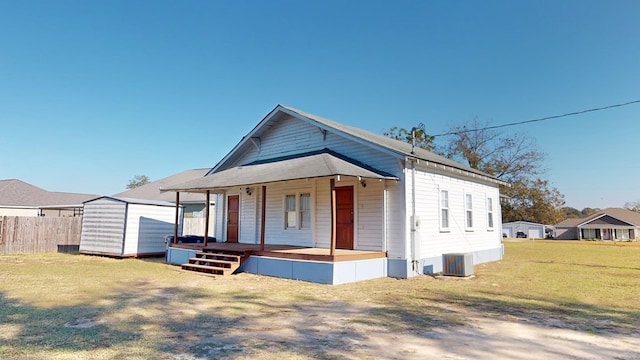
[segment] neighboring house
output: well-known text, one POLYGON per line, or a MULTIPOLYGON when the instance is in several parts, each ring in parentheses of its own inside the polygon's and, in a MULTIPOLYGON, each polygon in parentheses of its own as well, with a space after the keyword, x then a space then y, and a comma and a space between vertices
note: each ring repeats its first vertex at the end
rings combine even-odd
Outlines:
POLYGON ((304 262, 312 256, 299 256, 295 259, 275 259, 274 252, 249 262, 242 270, 258 273, 334 284, 383 276, 406 278, 421 274, 441 272, 443 268, 443 253, 470 253, 475 264, 503 259, 499 186, 503 182, 487 174, 407 143, 345 125, 279 104, 204 177, 181 184, 165 187, 162 191, 211 193, 217 199, 215 237, 222 242, 271 246, 284 246, 335 251, 339 249, 356 254, 371 252, 382 254, 382 259, 337 262, 337 256, 325 261, 304 262), (323 271, 329 274, 321 279, 312 278, 323 271))
POLYGON ((502 223, 502 230, 503 236, 510 238, 515 238, 519 232, 523 234, 528 238, 535 239, 541 239, 545 238, 545 225, 537 223, 522 221, 518 221, 514 222, 502 223))
MULTIPOLYGON (((205 176, 211 168, 203 168, 201 169, 193 169, 184 171, 146 184, 114 195, 112 197, 139 199, 171 202, 175 204, 176 198, 175 193, 165 192, 161 192, 160 189, 168 187, 205 176)), ((204 227, 205 205, 206 201, 202 194, 192 193, 185 193, 180 195, 179 202, 183 207, 185 222, 185 231, 190 234, 197 235, 203 235, 202 230, 204 227)), ((212 230, 215 225, 215 217, 210 217, 209 226, 212 230)), ((212 214, 215 210, 215 203, 211 200, 209 210, 212 214)))
POLYGON ((640 237, 639 233, 640 227, 640 213, 622 208, 607 208, 584 218, 575 218, 567 219, 559 223, 554 226, 554 238, 562 240, 581 240, 585 239, 590 240, 594 239, 601 240, 636 240, 640 237))
POLYGON ((5 180, 0 180, 0 216, 82 216, 83 202, 96 197, 98 195, 90 194, 67 193, 61 192, 50 192, 17 179, 9 179, 5 180))

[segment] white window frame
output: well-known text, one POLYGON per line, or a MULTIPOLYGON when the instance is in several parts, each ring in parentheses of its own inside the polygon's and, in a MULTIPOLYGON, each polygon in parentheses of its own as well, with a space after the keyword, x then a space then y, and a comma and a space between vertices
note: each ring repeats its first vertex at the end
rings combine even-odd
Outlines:
POLYGON ((493 231, 494 229, 494 223, 495 217, 494 219, 493 203, 493 199, 492 197, 488 197, 486 198, 487 204, 487 227, 488 231, 493 231))
POLYGON ((474 226, 473 221, 473 195, 470 193, 466 193, 465 192, 463 202, 464 200, 465 218, 465 230, 468 231, 473 231, 474 226))
POLYGON ((284 229, 286 230, 293 229, 297 228, 297 198, 296 194, 284 194, 284 229), (292 201, 288 200, 292 199, 292 201))
POLYGON ((312 226, 312 201, 311 192, 307 191, 302 192, 291 193, 285 193, 283 199, 283 217, 284 215, 283 224, 284 230, 311 230, 312 226), (308 205, 309 209, 302 209, 302 198, 306 196, 309 200, 308 205), (304 222, 305 219, 308 222, 304 222))
POLYGON ((441 190, 440 189, 439 206, 439 210, 440 219, 439 223, 441 232, 446 232, 450 231, 450 223, 451 215, 450 217, 449 196, 449 191, 445 189, 441 190))
POLYGON ((299 225, 299 229, 311 229, 312 225, 311 220, 311 193, 309 192, 299 193, 298 202, 299 225), (302 201, 304 197, 308 198, 307 204, 308 208, 304 209, 302 205, 304 205, 302 201), (306 219, 306 224, 305 222, 306 219))

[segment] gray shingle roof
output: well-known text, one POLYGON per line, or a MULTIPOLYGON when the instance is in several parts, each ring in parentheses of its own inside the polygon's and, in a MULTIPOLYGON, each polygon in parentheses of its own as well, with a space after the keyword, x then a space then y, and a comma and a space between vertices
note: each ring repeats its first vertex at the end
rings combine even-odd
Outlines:
POLYGON ((365 165, 326 149, 321 151, 302 154, 295 156, 260 161, 224 170, 184 183, 166 187, 162 191, 201 191, 209 189, 224 188, 282 181, 333 176, 337 175, 379 179, 396 179, 393 175, 374 169, 370 168, 365 165))
MULTIPOLYGON (((119 197, 137 199, 141 199, 165 201, 175 202, 175 194, 171 193, 161 192, 160 189, 169 187, 202 177, 209 171, 209 168, 203 168, 201 169, 197 169, 187 170, 149 183, 139 187, 118 193, 113 195, 113 197, 119 197)), ((204 203, 205 199, 201 194, 185 193, 180 195, 180 203, 204 203)))
POLYGON ((0 206, 22 206, 31 207, 54 206, 59 206, 80 205, 85 201, 96 197, 98 195, 92 194, 69 193, 63 192, 50 192, 17 179, 9 179, 5 180, 0 180, 0 206))
POLYGON ((576 227, 590 222, 596 219, 607 215, 617 219, 628 223, 636 226, 640 226, 640 213, 626 209, 622 208, 606 208, 595 213, 587 217, 581 218, 575 218, 567 219, 557 224, 556 227, 576 227))

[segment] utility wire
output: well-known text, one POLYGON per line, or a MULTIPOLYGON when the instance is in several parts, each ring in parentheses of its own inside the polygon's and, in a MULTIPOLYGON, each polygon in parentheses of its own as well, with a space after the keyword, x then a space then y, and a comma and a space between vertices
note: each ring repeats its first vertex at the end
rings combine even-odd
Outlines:
POLYGON ((542 118, 523 121, 499 125, 491 126, 486 127, 478 129, 471 129, 452 132, 435 135, 432 137, 439 137, 471 132, 476 131, 494 129, 525 124, 528 123, 538 122, 548 120, 577 115, 592 112, 610 109, 613 108, 625 106, 637 103, 640 103, 640 99, 628 102, 619 104, 610 105, 602 107, 579 111, 558 115, 551 116, 542 118))

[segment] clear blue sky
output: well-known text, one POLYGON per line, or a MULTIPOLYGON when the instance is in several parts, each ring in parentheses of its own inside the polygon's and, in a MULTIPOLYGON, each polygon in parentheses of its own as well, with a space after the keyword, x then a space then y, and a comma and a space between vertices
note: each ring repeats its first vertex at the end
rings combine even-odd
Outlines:
MULTIPOLYGON (((344 123, 380 133, 393 126, 409 127, 422 122, 431 134, 445 132, 451 125, 478 117, 498 125, 640 99, 640 3, 636 1, 542 0, 530 1, 160 1, 68 1, 0 0, 0 179, 17 178, 48 190, 110 195, 121 191, 135 174, 145 174, 154 180, 191 168, 212 167, 279 102, 344 123)), ((640 103, 622 108, 520 126, 505 131, 523 131, 536 138, 539 149, 546 154, 547 179, 565 195, 567 205, 575 208, 621 206, 628 201, 640 200, 638 146, 640 131, 640 103)))

